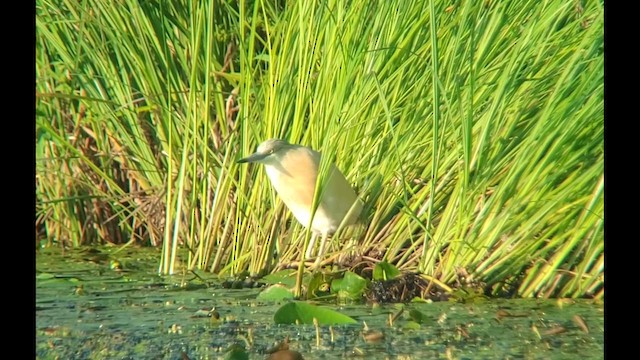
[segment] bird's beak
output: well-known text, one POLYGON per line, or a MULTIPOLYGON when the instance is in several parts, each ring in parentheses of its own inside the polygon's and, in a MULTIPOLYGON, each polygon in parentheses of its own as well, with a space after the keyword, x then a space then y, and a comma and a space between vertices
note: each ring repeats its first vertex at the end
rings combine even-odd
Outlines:
POLYGON ((257 153, 255 153, 245 158, 239 160, 238 159, 236 163, 250 163, 259 161, 263 159, 269 155, 270 154, 257 153))

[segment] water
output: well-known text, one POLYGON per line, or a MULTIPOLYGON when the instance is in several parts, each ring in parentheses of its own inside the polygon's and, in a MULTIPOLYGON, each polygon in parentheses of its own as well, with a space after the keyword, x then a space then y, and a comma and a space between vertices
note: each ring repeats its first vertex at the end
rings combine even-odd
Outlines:
POLYGON ((392 326, 387 325, 390 315, 397 314, 403 305, 395 304, 376 307, 365 304, 339 306, 324 304, 357 319, 359 325, 320 326, 320 346, 317 345, 316 329, 310 325, 274 325, 273 315, 281 304, 267 303, 255 300, 260 289, 223 289, 213 274, 204 280, 189 273, 171 277, 156 276, 159 253, 157 249, 137 249, 127 250, 116 255, 123 265, 123 271, 114 270, 109 257, 84 251, 74 251, 61 256, 58 250, 40 250, 36 256, 36 357, 40 359, 172 359, 223 359, 228 348, 235 343, 246 348, 250 359, 265 359, 269 348, 288 336, 291 349, 301 352, 306 359, 338 359, 342 358, 391 359, 604 359, 604 304, 588 300, 562 302, 555 300, 492 300, 478 304, 463 304, 446 302, 407 304, 392 326), (367 341, 363 335, 363 321, 373 331, 383 335, 379 341, 367 341), (411 310, 420 312, 423 318, 420 324, 411 320, 411 310), (220 315, 219 321, 213 321, 208 314, 213 307, 220 315), (576 316, 585 321, 587 329, 578 324, 576 316))

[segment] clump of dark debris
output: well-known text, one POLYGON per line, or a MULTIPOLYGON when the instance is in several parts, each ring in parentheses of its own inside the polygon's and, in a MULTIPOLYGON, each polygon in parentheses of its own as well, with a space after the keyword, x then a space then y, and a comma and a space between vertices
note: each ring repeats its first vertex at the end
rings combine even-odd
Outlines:
POLYGON ((372 281, 369 290, 364 294, 368 301, 379 303, 389 303, 408 302, 417 297, 434 301, 443 301, 448 300, 448 294, 436 284, 429 281, 414 273, 406 273, 399 277, 385 281, 372 281))

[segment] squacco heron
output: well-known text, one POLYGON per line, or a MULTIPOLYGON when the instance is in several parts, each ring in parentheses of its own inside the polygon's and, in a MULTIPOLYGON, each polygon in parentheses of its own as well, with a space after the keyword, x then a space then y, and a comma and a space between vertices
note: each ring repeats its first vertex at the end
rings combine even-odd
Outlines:
POLYGON ((312 206, 320 164, 321 154, 307 147, 293 144, 281 139, 269 139, 260 144, 254 154, 237 161, 239 163, 260 163, 265 165, 267 175, 272 185, 282 200, 300 223, 305 227, 311 226, 313 234, 305 255, 307 259, 311 257, 317 236, 322 236, 320 246, 314 267, 318 267, 324 254, 326 239, 332 235, 342 226, 347 226, 355 223, 362 210, 362 202, 358 197, 339 169, 331 163, 325 185, 319 188, 320 197, 317 209, 312 221, 312 206))

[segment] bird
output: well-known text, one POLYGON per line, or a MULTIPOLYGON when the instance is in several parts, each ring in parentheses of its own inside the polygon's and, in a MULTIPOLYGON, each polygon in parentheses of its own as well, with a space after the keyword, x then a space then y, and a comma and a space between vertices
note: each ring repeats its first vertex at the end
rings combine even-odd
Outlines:
POLYGON ((356 223, 362 211, 363 203, 339 169, 331 162, 324 187, 319 188, 320 196, 316 212, 312 219, 312 206, 321 158, 321 153, 305 146, 290 143, 281 139, 270 139, 260 143, 255 153, 245 158, 240 159, 236 163, 258 163, 264 165, 268 177, 273 188, 300 224, 306 228, 311 224, 312 236, 305 255, 307 259, 311 257, 317 236, 322 236, 314 267, 318 267, 324 254, 325 243, 328 237, 332 235, 342 226, 347 226, 356 223))

